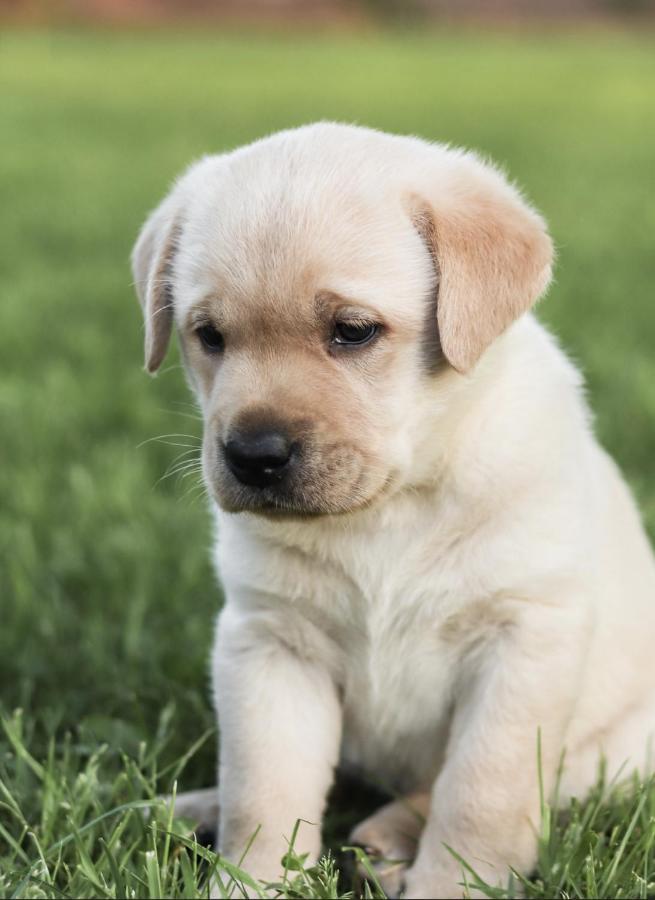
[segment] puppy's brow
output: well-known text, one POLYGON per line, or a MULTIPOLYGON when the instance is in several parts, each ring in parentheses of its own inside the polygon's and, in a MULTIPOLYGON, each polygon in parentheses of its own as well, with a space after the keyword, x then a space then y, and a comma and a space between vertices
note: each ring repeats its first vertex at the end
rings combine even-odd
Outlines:
POLYGON ((215 318, 207 305, 195 306, 190 310, 187 316, 187 320, 189 327, 196 328, 213 322, 215 318))
POLYGON ((314 300, 315 307, 319 313, 331 312, 335 308, 341 305, 347 305, 349 301, 334 292, 326 290, 321 290, 316 293, 314 300))
POLYGON ((361 302, 351 298, 344 297, 334 292, 328 291, 321 291, 315 295, 315 305, 319 316, 333 315, 337 311, 350 320, 360 322, 382 322, 382 316, 374 309, 361 302))

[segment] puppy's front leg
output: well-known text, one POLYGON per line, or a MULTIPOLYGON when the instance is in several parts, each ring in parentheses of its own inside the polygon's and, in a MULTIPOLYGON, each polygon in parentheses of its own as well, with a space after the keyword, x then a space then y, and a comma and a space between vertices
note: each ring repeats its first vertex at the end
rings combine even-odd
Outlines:
POLYGON ((317 661, 303 657, 277 632, 275 623, 264 614, 246 613, 227 607, 221 615, 215 648, 214 679, 220 734, 219 799, 219 851, 232 862, 239 862, 256 829, 260 829, 242 865, 255 877, 269 882, 278 879, 282 870, 281 861, 298 818, 314 825, 301 823, 295 846, 296 852, 309 854, 311 860, 317 860, 321 844, 321 818, 337 760, 341 734, 341 709, 330 673, 317 661))
POLYGON ((415 862, 406 875, 406 898, 454 898, 464 896, 462 867, 447 848, 454 850, 486 881, 496 885, 506 885, 509 865, 528 875, 536 860, 540 805, 537 746, 540 734, 543 781, 547 793, 553 787, 568 725, 580 687, 585 648, 585 613, 580 607, 571 611, 542 606, 529 606, 482 650, 474 651, 465 678, 455 697, 455 710, 445 762, 433 788, 430 812, 421 838, 415 862))

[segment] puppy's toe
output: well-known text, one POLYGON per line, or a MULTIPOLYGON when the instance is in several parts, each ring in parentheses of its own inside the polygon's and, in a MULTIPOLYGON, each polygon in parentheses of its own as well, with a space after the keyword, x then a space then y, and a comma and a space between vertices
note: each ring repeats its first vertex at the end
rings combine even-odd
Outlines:
POLYGON ((177 795, 175 799, 174 812, 175 817, 191 820, 199 829, 207 830, 216 828, 219 814, 218 795, 218 788, 210 788, 187 792, 177 795))
POLYGON ((401 862, 391 862, 387 860, 381 860, 373 864, 373 868, 375 875, 387 898, 391 900, 397 900, 399 897, 404 884, 405 874, 408 868, 408 864, 401 862))
MULTIPOLYGON (((383 807, 366 820, 355 827, 350 836, 351 843, 363 848, 370 860, 373 871, 388 897, 398 897, 402 888, 405 872, 414 859, 427 807, 427 799, 420 794, 401 800, 395 801, 383 807)), ((365 878, 368 874, 363 865, 359 863, 358 870, 359 876, 365 878)))
MULTIPOLYGON (((376 823, 367 820, 355 828, 351 834, 351 843, 362 848, 368 857, 372 870, 387 896, 391 898, 399 897, 406 871, 414 857, 416 849, 416 841, 405 835, 380 827, 376 827, 376 823)), ((363 880, 370 876, 365 866, 360 861, 357 865, 357 876, 363 880)))
MULTIPOLYGON (((182 793, 175 797, 174 808, 174 818, 188 820, 199 843, 205 846, 211 846, 215 843, 219 812, 218 797, 218 789, 217 787, 182 793)), ((153 806, 148 806, 143 811, 144 818, 149 818, 153 813, 153 806)), ((171 796, 159 798, 166 806, 170 805, 172 798, 171 796)))
POLYGON ((398 898, 404 884, 405 873, 409 869, 406 861, 393 859, 382 856, 373 848, 369 846, 364 846, 360 848, 366 853, 368 865, 360 861, 356 862, 356 879, 360 884, 367 880, 371 880, 371 872, 379 883, 388 898, 398 898))

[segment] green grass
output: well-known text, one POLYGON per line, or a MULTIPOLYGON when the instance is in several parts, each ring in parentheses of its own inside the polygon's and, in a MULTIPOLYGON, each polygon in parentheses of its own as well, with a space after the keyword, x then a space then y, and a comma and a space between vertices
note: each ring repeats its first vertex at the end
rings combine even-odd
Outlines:
MULTIPOLYGON (((620 462, 639 498, 652 537, 655 531, 655 42, 653 34, 374 34, 345 37, 145 33, 13 32, 0 36, 0 604, 0 695, 5 726, 0 735, 0 894, 18 897, 197 896, 214 861, 185 838, 162 806, 153 825, 135 807, 178 782, 184 789, 212 783, 216 735, 206 687, 211 622, 221 600, 208 562, 209 516, 190 479, 162 478, 178 453, 196 446, 200 429, 173 353, 162 376, 151 382, 141 370, 142 328, 126 259, 140 223, 178 171, 201 153, 231 147, 273 130, 321 118, 336 118, 473 146, 506 164, 548 218, 559 249, 558 278, 541 312, 585 371, 600 437, 620 462), (181 447, 147 439, 166 434, 181 447)), ((524 891, 531 897, 655 897, 655 788, 622 790, 544 820, 539 871, 524 891)), ((335 895, 334 878, 329 869, 307 875, 292 870, 284 892, 299 896, 335 895)), ((341 800, 331 818, 330 841, 337 848, 353 818, 352 803, 341 800)))

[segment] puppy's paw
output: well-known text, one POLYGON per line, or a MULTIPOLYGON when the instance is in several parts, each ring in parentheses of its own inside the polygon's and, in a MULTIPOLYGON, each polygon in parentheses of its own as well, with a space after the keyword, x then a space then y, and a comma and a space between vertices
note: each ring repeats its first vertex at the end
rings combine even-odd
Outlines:
MULTIPOLYGON (((354 828, 350 836, 350 842, 363 848, 369 858, 375 875, 388 897, 392 898, 399 897, 407 869, 414 859, 422 826, 420 814, 406 801, 396 801, 386 806, 354 828)), ((363 879, 367 876, 364 866, 358 864, 358 873, 363 879)))
MULTIPOLYGON (((181 793, 175 797, 173 814, 176 819, 188 820, 199 843, 205 846, 214 846, 216 839, 219 812, 218 797, 218 789, 214 787, 206 789, 181 793)), ((148 819, 153 815, 155 808, 147 805, 142 811, 144 818, 148 819)), ((159 801, 169 808, 173 798, 169 796, 159 797, 159 801)))
POLYGON ((198 830, 207 831, 212 831, 216 829, 219 815, 218 794, 218 787, 182 793, 175 797, 174 814, 176 818, 183 818, 192 821, 196 826, 198 830))
MULTIPOLYGON (((382 856, 376 852, 375 848, 363 846, 362 850, 366 853, 372 873, 382 888, 386 896, 392 900, 399 898, 405 882, 405 877, 409 863, 403 860, 396 860, 382 856)), ((360 884, 370 878, 370 873, 364 864, 358 862, 356 867, 357 879, 360 884)))

